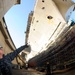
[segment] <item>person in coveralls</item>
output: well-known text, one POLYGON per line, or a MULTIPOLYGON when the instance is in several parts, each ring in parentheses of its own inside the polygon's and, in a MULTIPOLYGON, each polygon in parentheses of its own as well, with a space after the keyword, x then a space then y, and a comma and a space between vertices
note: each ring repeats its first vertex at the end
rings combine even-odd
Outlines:
POLYGON ((46 67, 46 75, 53 75, 51 73, 50 64, 51 63, 47 62, 46 67))
POLYGON ((27 45, 23 45, 25 46, 22 46, 19 48, 10 53, 9 53, 6 55, 4 55, 4 53, 2 49, 3 49, 0 45, 0 75, 12 75, 12 60, 14 60, 14 59, 20 52, 26 48, 30 47, 27 45))

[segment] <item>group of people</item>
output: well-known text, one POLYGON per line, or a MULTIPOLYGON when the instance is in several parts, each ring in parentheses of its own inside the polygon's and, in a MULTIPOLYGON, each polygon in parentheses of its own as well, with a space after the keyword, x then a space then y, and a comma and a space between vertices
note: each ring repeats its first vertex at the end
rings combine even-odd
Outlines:
POLYGON ((14 59, 20 52, 26 48, 30 47, 26 44, 27 45, 24 45, 20 47, 12 52, 7 54, 8 55, 4 55, 3 48, 4 47, 0 46, 0 75, 12 75, 12 60, 14 60, 14 59))

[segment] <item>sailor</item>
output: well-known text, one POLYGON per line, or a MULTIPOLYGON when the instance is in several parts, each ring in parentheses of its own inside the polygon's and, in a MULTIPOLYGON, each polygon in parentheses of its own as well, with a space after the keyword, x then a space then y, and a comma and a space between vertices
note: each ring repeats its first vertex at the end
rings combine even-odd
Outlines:
POLYGON ((46 75, 51 75, 50 63, 48 62, 47 61, 46 68, 46 75))
POLYGON ((12 75, 12 62, 11 64, 12 60, 14 60, 15 57, 22 51, 26 48, 28 48, 28 45, 23 45, 25 46, 22 46, 12 52, 7 54, 8 55, 4 55, 3 48, 4 47, 0 46, 0 75, 12 75))

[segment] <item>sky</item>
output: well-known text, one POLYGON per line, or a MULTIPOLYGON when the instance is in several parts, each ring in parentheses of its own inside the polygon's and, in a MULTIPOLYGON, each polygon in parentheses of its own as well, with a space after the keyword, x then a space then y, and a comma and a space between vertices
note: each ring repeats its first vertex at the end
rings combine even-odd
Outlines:
MULTIPOLYGON (((28 17, 29 13, 33 10, 34 10, 35 1, 37 0, 21 0, 21 4, 13 5, 15 6, 11 7, 11 9, 5 14, 5 18, 8 29, 12 39, 16 47, 16 48, 20 47, 20 46, 25 44, 25 33, 27 25, 28 17)), ((75 3, 75 0, 71 0, 74 1, 75 3)))
POLYGON ((7 27, 9 31, 11 37, 16 47, 17 48, 25 44, 25 33, 27 25, 28 17, 29 13, 34 10, 35 1, 37 0, 21 0, 21 4, 13 5, 15 6, 11 7, 11 9, 4 15, 6 16, 4 16, 6 21, 7 27))
MULTIPOLYGON (((11 7, 11 9, 5 14, 5 18, 8 29, 12 39, 16 47, 17 48, 25 44, 25 33, 27 25, 28 17, 29 13, 34 10, 35 1, 37 0, 21 0, 21 4, 13 5, 15 6, 11 7)), ((71 15, 71 18, 75 20, 74 16, 75 12, 74 10, 73 15, 71 15)), ((75 3, 75 0, 71 0, 74 1, 75 3)))

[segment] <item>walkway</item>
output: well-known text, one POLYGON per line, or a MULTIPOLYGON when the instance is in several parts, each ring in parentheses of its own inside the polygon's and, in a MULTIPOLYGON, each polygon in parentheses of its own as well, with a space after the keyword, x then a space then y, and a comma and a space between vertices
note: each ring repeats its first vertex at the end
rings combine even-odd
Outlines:
POLYGON ((13 70, 13 75, 45 75, 45 73, 40 72, 30 69, 28 70, 22 69, 18 70, 13 70))

